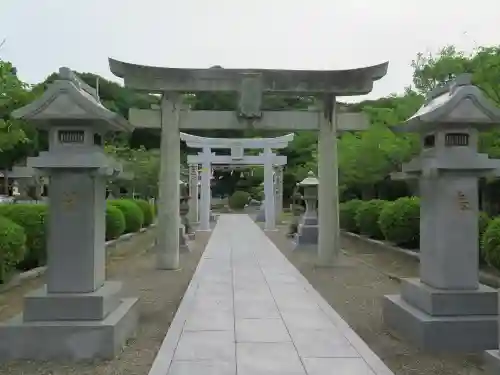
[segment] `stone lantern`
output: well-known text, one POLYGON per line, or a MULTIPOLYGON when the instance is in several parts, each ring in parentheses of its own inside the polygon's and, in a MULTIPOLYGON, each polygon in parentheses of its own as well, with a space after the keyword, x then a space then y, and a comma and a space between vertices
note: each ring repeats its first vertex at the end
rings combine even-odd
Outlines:
POLYGON ((437 351, 478 351, 497 347, 497 291, 479 283, 478 256, 478 177, 492 175, 500 165, 498 160, 490 160, 486 154, 478 153, 477 147, 479 132, 496 128, 500 122, 500 111, 488 100, 480 89, 472 85, 470 75, 462 75, 444 87, 433 90, 417 113, 401 125, 394 127, 395 131, 419 133, 422 149, 421 154, 403 166, 403 174, 406 179, 418 179, 421 205, 420 212, 420 278, 404 279, 401 285, 401 294, 385 296, 383 307, 383 316, 386 324, 424 350, 437 351))
POLYGON ((0 325, 0 359, 64 359, 77 360, 93 358, 113 358, 133 333, 137 324, 138 310, 137 298, 124 298, 120 297, 121 283, 117 281, 106 281, 105 230, 105 199, 107 178, 121 173, 121 166, 105 154, 102 139, 104 133, 108 131, 131 131, 132 127, 128 122, 102 105, 95 90, 83 82, 68 68, 60 68, 58 79, 50 85, 42 96, 27 106, 14 111, 13 116, 33 123, 37 128, 48 131, 49 150, 27 160, 27 167, 33 168, 49 177, 48 254, 47 271, 45 277, 46 285, 25 296, 23 313, 0 325))
POLYGON ((297 247, 299 248, 303 245, 316 245, 318 242, 318 216, 317 207, 318 191, 319 181, 311 170, 305 179, 298 184, 304 191, 303 198, 306 205, 306 209, 302 219, 302 222, 299 227, 297 235, 297 247))
POLYGON ((180 179, 179 181, 180 202, 179 207, 180 222, 179 231, 179 247, 181 251, 189 251, 187 236, 191 233, 191 229, 188 218, 189 208, 188 200, 189 198, 186 192, 186 183, 180 179))

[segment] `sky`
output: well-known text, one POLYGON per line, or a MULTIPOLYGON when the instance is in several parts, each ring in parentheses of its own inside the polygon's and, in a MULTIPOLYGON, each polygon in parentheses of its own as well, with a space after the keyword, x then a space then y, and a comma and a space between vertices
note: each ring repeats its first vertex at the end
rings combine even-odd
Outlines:
POLYGON ((201 68, 217 65, 228 68, 333 69, 355 68, 389 61, 388 74, 375 84, 373 92, 366 96, 348 98, 345 102, 379 98, 394 93, 401 93, 412 81, 411 63, 418 53, 433 53, 447 45, 453 44, 459 49, 470 53, 476 46, 500 45, 500 0, 247 0, 0 0, 0 41, 6 39, 0 50, 0 59, 10 61, 17 67, 20 78, 29 83, 37 83, 63 65, 77 71, 96 73, 108 79, 120 81, 109 72, 108 57, 129 62, 155 66, 201 68))

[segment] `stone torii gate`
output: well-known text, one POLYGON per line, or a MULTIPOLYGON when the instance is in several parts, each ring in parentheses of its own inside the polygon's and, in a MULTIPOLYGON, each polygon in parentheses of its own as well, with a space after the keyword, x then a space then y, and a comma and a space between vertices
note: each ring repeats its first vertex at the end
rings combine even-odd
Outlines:
POLYGON ((192 155, 188 156, 188 165, 202 165, 201 191, 200 198, 201 213, 200 218, 200 230, 210 230, 209 224, 210 212, 210 201, 211 197, 210 186, 210 172, 212 164, 237 165, 264 165, 264 191, 266 199, 266 230, 273 230, 275 227, 275 207, 273 179, 273 166, 286 164, 286 157, 280 157, 272 153, 272 149, 280 149, 285 148, 294 137, 293 133, 284 136, 272 138, 246 138, 232 139, 203 137, 182 133, 180 135, 181 140, 185 141, 188 147, 202 149, 203 151, 197 155, 192 155), (264 149, 263 153, 257 156, 245 155, 245 149, 264 149), (231 149, 231 155, 217 155, 210 150, 214 149, 231 149))
POLYGON ((203 174, 209 174, 212 165, 245 165, 247 166, 264 165, 264 190, 266 202, 265 207, 266 219, 265 230, 274 230, 276 221, 275 198, 275 190, 273 180, 273 166, 281 166, 286 164, 286 156, 278 155, 268 151, 265 151, 258 156, 248 155, 242 157, 244 158, 237 160, 233 159, 231 155, 217 155, 214 153, 208 153, 202 152, 197 155, 188 155, 188 164, 202 165, 202 181, 200 220, 200 230, 209 230, 210 204, 210 184, 205 182, 203 174))
POLYGON ((109 59, 110 71, 124 80, 125 86, 132 89, 162 94, 160 109, 150 110, 130 109, 129 121, 137 127, 161 128, 161 144, 162 162, 160 170, 160 180, 158 269, 177 269, 179 265, 178 216, 171 213, 179 211, 178 185, 180 150, 180 129, 216 129, 305 130, 319 130, 318 152, 319 156, 318 175, 320 181, 319 190, 319 241, 318 249, 319 263, 323 265, 333 265, 340 251, 338 216, 338 190, 337 135, 339 130, 359 130, 367 127, 368 123, 366 116, 360 113, 336 113, 336 96, 366 95, 372 91, 373 83, 386 75, 388 63, 355 69, 322 71, 255 69, 226 69, 218 67, 201 69, 165 68, 140 65, 109 59), (186 110, 182 105, 182 94, 199 92, 239 92, 238 107, 236 111, 226 111, 186 110), (262 96, 270 93, 293 96, 315 96, 319 105, 306 111, 262 111, 262 96))

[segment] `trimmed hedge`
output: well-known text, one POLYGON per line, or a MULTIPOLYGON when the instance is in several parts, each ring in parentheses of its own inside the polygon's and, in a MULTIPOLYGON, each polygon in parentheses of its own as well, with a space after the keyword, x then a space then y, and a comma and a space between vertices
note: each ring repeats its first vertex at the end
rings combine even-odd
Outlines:
POLYGON ((23 258, 25 254, 25 249, 26 235, 24 229, 19 225, 7 218, 0 216, 0 283, 4 283, 8 281, 10 277, 15 270, 17 265, 23 258))
POLYGON ((385 239, 395 244, 414 249, 419 247, 420 229, 420 201, 418 197, 404 197, 396 200, 385 205, 380 214, 378 223, 385 239))
POLYGON ((356 216, 358 209, 364 201, 358 200, 350 200, 350 201, 339 204, 339 217, 340 227, 345 230, 351 232, 355 233, 359 233, 359 228, 356 221, 356 216))
POLYGON ((384 239, 384 235, 381 230, 378 222, 380 214, 383 209, 388 202, 381 200, 375 199, 368 201, 364 201, 360 204, 356 213, 355 218, 357 225, 361 233, 370 237, 377 239, 384 239))
POLYGON ((47 234, 46 227, 48 208, 46 204, 24 204, 6 204, 0 205, 0 215, 9 219, 23 228, 26 235, 26 250, 24 258, 18 263, 17 267, 21 270, 27 270, 45 265, 47 258, 47 234))
POLYGON ((248 192, 242 191, 235 191, 229 198, 228 203, 230 208, 237 210, 240 210, 244 209, 246 204, 248 204, 250 198, 250 194, 248 192))
POLYGON ((107 242, 108 241, 115 239, 119 237, 124 233, 126 226, 125 216, 120 209, 109 202, 107 202, 106 207, 106 229, 105 234, 107 242))
POLYGON ((131 233, 138 232, 142 227, 144 220, 144 216, 143 212, 139 207, 133 200, 127 199, 118 199, 109 201, 112 205, 120 209, 124 216, 126 225, 124 233, 131 233))
POLYGON ((485 259, 488 264, 500 270, 500 217, 492 219, 483 235, 482 240, 482 250, 485 259))
POLYGON ((144 219, 143 223, 143 227, 147 227, 153 223, 154 217, 154 209, 150 203, 148 201, 140 199, 135 199, 134 201, 139 207, 142 210, 144 219))

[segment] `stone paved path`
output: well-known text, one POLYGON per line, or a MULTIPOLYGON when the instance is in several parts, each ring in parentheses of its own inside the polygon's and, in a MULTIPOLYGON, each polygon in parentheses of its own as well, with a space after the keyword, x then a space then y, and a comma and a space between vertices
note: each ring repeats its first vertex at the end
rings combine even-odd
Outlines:
POLYGON ((246 215, 229 215, 221 215, 196 272, 154 363, 149 375, 363 375, 390 375, 393 374, 288 261, 253 221, 246 215))

